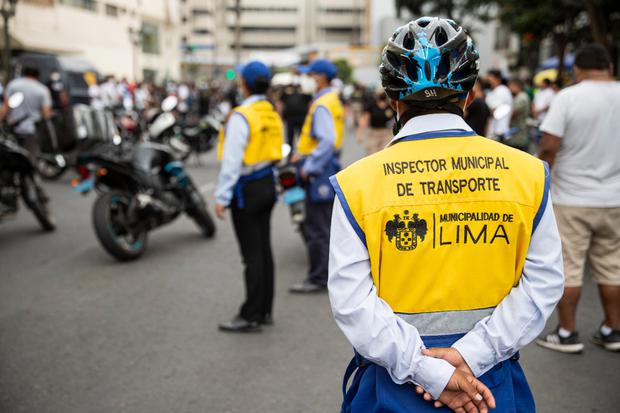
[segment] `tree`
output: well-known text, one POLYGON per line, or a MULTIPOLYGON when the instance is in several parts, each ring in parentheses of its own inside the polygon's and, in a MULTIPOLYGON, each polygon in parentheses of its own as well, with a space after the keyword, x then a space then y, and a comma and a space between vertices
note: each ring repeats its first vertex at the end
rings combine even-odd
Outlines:
POLYGON ((596 42, 601 44, 607 47, 616 65, 615 69, 618 74, 619 52, 618 45, 620 42, 620 3, 616 0, 584 0, 585 8, 588 16, 592 39, 596 42))
POLYGON ((334 61, 337 68, 337 77, 345 83, 350 83, 352 79, 353 69, 350 64, 346 59, 339 59, 334 61))
POLYGON ((522 46, 528 50, 538 49, 542 40, 551 37, 554 47, 554 52, 559 58, 558 78, 562 79, 564 68, 563 63, 567 48, 571 45, 576 47, 585 42, 594 41, 607 47, 614 61, 618 63, 620 40, 620 0, 448 0, 395 0, 398 18, 405 9, 415 16, 426 14, 454 17, 468 16, 487 21, 497 18, 521 38, 522 46))
POLYGON ((569 44, 578 42, 583 35, 582 31, 578 29, 578 19, 584 14, 583 2, 579 0, 522 0, 518 1, 506 0, 465 0, 466 7, 476 11, 483 17, 489 17, 494 10, 502 23, 507 25, 523 39, 540 44, 543 39, 550 36, 552 40, 559 60, 558 71, 558 79, 562 80, 564 68, 563 61, 569 44))

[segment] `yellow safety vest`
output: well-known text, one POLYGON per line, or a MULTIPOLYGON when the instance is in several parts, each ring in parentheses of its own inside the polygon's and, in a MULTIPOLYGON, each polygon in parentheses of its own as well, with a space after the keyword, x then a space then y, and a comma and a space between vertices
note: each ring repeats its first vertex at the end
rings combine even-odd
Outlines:
POLYGON ((519 282, 532 233, 545 208, 548 190, 548 170, 543 162, 520 151, 465 131, 445 131, 410 136, 380 152, 359 161, 332 177, 332 183, 350 222, 368 249, 373 280, 378 294, 400 316, 457 311, 467 314, 467 309, 487 316, 519 282))
POLYGON ((344 109, 338 95, 334 92, 330 91, 314 100, 305 119, 301 132, 298 144, 297 151, 300 155, 310 155, 318 145, 318 140, 312 136, 312 124, 314 113, 318 106, 323 106, 329 111, 332 117, 336 131, 335 144, 335 149, 340 150, 343 144, 344 124, 344 109))
MULTIPOLYGON (((243 160, 244 165, 250 166, 261 162, 278 161, 282 159, 283 132, 283 124, 279 115, 274 109, 272 104, 265 100, 260 100, 249 105, 235 107, 233 111, 242 115, 247 122, 249 126, 250 133, 243 160)), ((218 160, 222 160, 225 134, 223 127, 220 131, 218 149, 218 160)))

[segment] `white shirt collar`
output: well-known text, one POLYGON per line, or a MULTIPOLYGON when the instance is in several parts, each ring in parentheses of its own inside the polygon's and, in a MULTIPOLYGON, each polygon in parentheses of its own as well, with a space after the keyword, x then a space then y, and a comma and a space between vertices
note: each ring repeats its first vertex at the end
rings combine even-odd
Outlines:
POLYGON ((448 113, 442 113, 438 114, 433 114, 418 116, 411 119, 403 126, 399 132, 391 141, 389 145, 391 145, 402 138, 412 135, 429 132, 444 130, 452 130, 456 129, 468 131, 472 131, 471 127, 465 122, 463 118, 457 115, 448 113))
POLYGON ((315 100, 324 95, 332 91, 332 88, 328 86, 328 87, 325 88, 319 91, 314 94, 313 99, 315 100))
POLYGON ((266 100, 266 96, 263 94, 255 94, 246 98, 241 104, 241 106, 246 106, 261 100, 266 100))

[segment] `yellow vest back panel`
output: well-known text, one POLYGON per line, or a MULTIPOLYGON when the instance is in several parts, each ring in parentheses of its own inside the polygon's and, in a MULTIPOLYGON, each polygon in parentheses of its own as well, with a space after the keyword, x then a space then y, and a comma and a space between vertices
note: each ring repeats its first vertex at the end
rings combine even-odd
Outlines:
MULTIPOLYGON (((242 115, 247 122, 250 130, 248 144, 247 144, 243 161, 244 165, 253 165, 261 162, 278 161, 282 159, 283 132, 283 124, 279 115, 274 109, 272 104, 265 100, 260 100, 249 105, 236 107, 233 111, 242 115)), ((219 134, 218 155, 218 160, 222 159, 225 134, 222 127, 219 134)))
POLYGON ((548 190, 548 172, 543 162, 527 154, 479 136, 455 136, 438 138, 402 141, 359 161, 332 177, 339 198, 354 228, 368 248, 372 275, 379 296, 387 302, 395 312, 410 314, 491 308, 497 306, 519 281, 533 229, 542 212, 548 190))
POLYGON ((338 95, 334 92, 328 92, 321 96, 313 102, 305 119, 298 144, 297 152, 302 155, 308 155, 312 153, 319 143, 312 135, 312 120, 317 107, 322 106, 326 107, 329 111, 332 117, 336 131, 335 144, 335 149, 340 150, 343 144, 344 126, 344 109, 338 95))

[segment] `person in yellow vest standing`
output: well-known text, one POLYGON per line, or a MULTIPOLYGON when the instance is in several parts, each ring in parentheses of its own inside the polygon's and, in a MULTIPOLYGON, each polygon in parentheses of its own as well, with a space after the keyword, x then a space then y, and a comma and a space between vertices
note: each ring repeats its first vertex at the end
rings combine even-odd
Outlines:
POLYGON ((271 74, 269 68, 260 61, 252 61, 239 68, 239 88, 245 99, 242 104, 234 109, 225 127, 225 133, 220 134, 218 157, 222 163, 216 190, 216 216, 224 220, 227 207, 231 210, 233 224, 245 268, 246 298, 238 313, 231 321, 219 325, 220 330, 230 332, 259 332, 262 325, 272 325, 272 311, 274 288, 274 267, 271 248, 270 229, 271 214, 276 200, 274 173, 274 163, 281 161, 284 132, 282 120, 265 96, 270 84, 271 74))
POLYGON ((486 412, 494 407, 499 412, 535 412, 534 399, 518 361, 519 350, 536 338, 563 293, 561 245, 549 194, 549 174, 547 165, 530 155, 477 135, 463 120, 463 109, 475 98, 471 90, 477 78, 479 54, 467 32, 453 20, 424 16, 397 29, 383 50, 380 71, 382 82, 396 115, 395 135, 388 147, 353 164, 331 178, 336 194, 331 229, 329 275, 329 296, 336 322, 355 349, 355 355, 345 374, 345 387, 355 373, 344 395, 342 412, 486 412))
POLYGON ((336 66, 328 60, 318 59, 313 61, 306 71, 310 73, 316 82, 317 90, 303 125, 297 148, 297 153, 293 160, 300 163, 300 174, 306 188, 306 216, 303 229, 309 257, 310 267, 307 279, 292 286, 289 292, 300 294, 313 293, 326 291, 328 271, 329 237, 331 214, 335 195, 328 178, 339 170, 338 154, 342 146, 344 127, 344 110, 338 94, 329 86, 337 73, 336 66))

